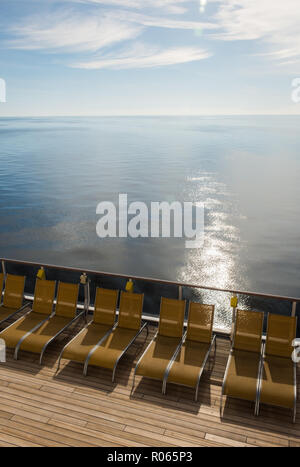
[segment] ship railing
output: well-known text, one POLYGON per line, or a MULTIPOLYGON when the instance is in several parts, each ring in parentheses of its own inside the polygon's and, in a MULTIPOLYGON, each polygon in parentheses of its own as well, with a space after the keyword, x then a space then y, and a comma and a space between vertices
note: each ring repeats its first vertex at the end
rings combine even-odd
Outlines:
MULTIPOLYGON (((296 315, 297 304, 300 303, 300 297, 293 297, 281 295, 277 295, 257 292, 210 286, 199 284, 172 281, 156 278, 139 276, 87 269, 83 268, 79 268, 62 266, 37 262, 24 261, 6 258, 0 258, 0 261, 2 265, 2 272, 6 274, 6 264, 12 264, 33 267, 48 269, 54 269, 65 272, 69 272, 97 276, 104 276, 108 278, 122 279, 142 282, 176 287, 178 291, 178 298, 183 299, 183 288, 203 290, 201 291, 220 292, 230 294, 234 296, 242 296, 263 299, 277 300, 283 302, 289 302, 291 305, 291 317, 296 315)), ((228 336, 232 332, 232 328, 229 330, 219 329, 214 327, 214 332, 221 335, 228 336)), ((143 319, 153 323, 158 322, 159 318, 160 317, 152 316, 148 315, 143 315, 143 319)), ((25 295, 26 300, 33 301, 33 295, 25 295)), ((232 319, 232 324, 234 323, 235 313, 235 308, 233 308, 232 319)), ((80 309, 84 307, 84 305, 79 304, 78 308, 80 309)), ((89 310, 93 312, 93 307, 89 305, 89 310)))

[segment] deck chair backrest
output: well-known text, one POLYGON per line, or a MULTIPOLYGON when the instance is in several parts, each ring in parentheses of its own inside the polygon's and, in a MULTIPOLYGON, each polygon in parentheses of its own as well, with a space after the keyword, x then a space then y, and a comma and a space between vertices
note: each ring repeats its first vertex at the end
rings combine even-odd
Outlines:
POLYGON ((75 317, 77 308, 77 304, 79 289, 79 284, 73 284, 69 283, 59 282, 58 288, 56 310, 56 316, 63 316, 71 319, 75 317))
POLYGON ((118 297, 118 290, 113 290, 101 288, 97 288, 95 301, 94 322, 96 323, 110 326, 114 326, 113 325, 115 321, 117 301, 118 297))
POLYGON ((208 305, 192 302, 190 302, 189 309, 188 321, 187 330, 187 340, 209 343, 211 342, 212 335, 212 331, 214 315, 214 305, 208 305))
POLYGON ((50 315, 53 309, 53 303, 55 294, 56 282, 47 280, 41 280, 37 279, 36 282, 35 289, 33 306, 32 308, 34 312, 43 314, 50 315))
POLYGON ((185 300, 171 299, 163 297, 161 298, 160 315, 159 326, 158 330, 158 334, 163 336, 181 338, 183 331, 183 327, 185 308, 186 303, 185 300))
POLYGON ((25 280, 25 276, 19 276, 15 275, 7 274, 5 282, 5 289, 3 301, 3 305, 9 308, 18 309, 22 307, 24 295, 25 280))
POLYGON ((121 291, 121 295, 119 311, 118 327, 136 330, 140 330, 142 316, 143 302, 144 294, 141 294, 121 291))
POLYGON ((292 353, 293 351, 292 342, 296 335, 297 317, 277 315, 270 313, 269 312, 268 317, 267 331, 265 353, 271 355, 291 358, 292 353))
POLYGON ((236 315, 235 329, 234 334, 233 347, 236 349, 255 352, 260 353, 261 349, 262 336, 263 326, 263 320, 264 316, 263 312, 259 312, 243 310, 237 310, 236 315))

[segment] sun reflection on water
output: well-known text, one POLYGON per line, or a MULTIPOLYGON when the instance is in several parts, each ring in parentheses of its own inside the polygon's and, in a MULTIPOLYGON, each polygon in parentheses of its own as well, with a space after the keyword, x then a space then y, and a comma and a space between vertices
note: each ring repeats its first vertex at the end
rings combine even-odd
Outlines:
MULTIPOLYGON (((192 201, 199 201, 204 203, 205 209, 205 229, 204 244, 201 249, 186 250, 185 264, 178 275, 180 281, 225 289, 241 289, 245 282, 245 275, 238 260, 239 252, 242 247, 239 229, 236 220, 240 215, 238 211, 238 205, 233 194, 229 192, 225 184, 217 181, 215 173, 201 173, 198 177, 187 177, 185 197, 192 201)), ((222 292, 194 289, 193 297, 204 303, 215 304, 215 327, 229 329, 231 325, 230 295, 222 292)), ((239 306, 246 304, 241 297, 239 301, 239 306)))

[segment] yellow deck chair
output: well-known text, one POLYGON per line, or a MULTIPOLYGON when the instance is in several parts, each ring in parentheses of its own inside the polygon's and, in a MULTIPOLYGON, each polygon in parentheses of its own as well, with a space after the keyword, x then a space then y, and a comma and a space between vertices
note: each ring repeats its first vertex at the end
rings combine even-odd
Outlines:
MULTIPOLYGON (((132 391, 134 387, 135 376, 138 375, 163 381, 170 362, 174 354, 181 344, 182 340, 185 307, 186 303, 185 300, 170 299, 162 297, 161 300, 159 326, 156 334, 138 361, 135 368, 132 391)), ((164 393, 164 384, 162 390, 164 393)))
POLYGON ((105 337, 112 331, 115 323, 116 311, 118 297, 119 291, 101 288, 97 288, 95 302, 93 320, 82 329, 63 349, 60 355, 58 363, 58 368, 59 370, 61 358, 84 363, 92 349, 105 337))
POLYGON ((53 303, 56 285, 55 281, 41 281, 37 280, 35 286, 34 299, 32 307, 25 315, 3 330, 0 334, 0 338, 4 339, 7 347, 15 348, 20 340, 22 338, 41 325, 44 321, 49 319, 53 309, 53 303))
POLYGON ((121 295, 118 321, 117 325, 107 338, 105 337, 99 341, 97 345, 91 350, 84 364, 84 374, 87 374, 88 365, 93 365, 113 370, 112 371, 112 382, 115 378, 115 374, 118 363, 142 331, 147 327, 147 323, 141 325, 144 294, 141 294, 122 291, 121 295))
POLYGON ((212 336, 212 332, 214 315, 214 306, 190 302, 188 319, 187 332, 184 341, 173 357, 166 372, 164 380, 164 393, 166 393, 166 383, 173 383, 190 387, 195 388, 195 402, 198 398, 198 392, 200 380, 213 346, 214 344, 216 353, 216 335, 212 336))
POLYGON ((33 330, 22 338, 21 338, 16 347, 15 352, 15 358, 17 358, 19 350, 24 350, 40 354, 40 365, 42 362, 43 356, 48 346, 52 342, 73 323, 85 314, 85 310, 78 314, 77 315, 77 304, 79 289, 79 284, 74 284, 59 282, 55 309, 55 313, 46 321, 41 324, 38 328, 33 330))
POLYGON ((238 310, 237 309, 233 340, 224 376, 221 397, 220 412, 222 412, 222 399, 223 395, 235 398, 247 400, 255 402, 255 414, 257 409, 260 369, 262 360, 261 355, 263 324, 264 313, 261 312, 238 310))
POLYGON ((257 414, 259 410, 259 402, 267 404, 291 409, 293 413, 293 421, 295 424, 296 416, 296 400, 297 396, 296 375, 296 363, 293 362, 292 357, 293 348, 291 343, 296 336, 297 321, 296 317, 277 315, 269 313, 268 317, 267 332, 262 369, 260 379, 260 385, 257 414))
MULTIPOLYGON (((23 305, 24 293, 25 281, 26 277, 22 276, 7 274, 5 282, 5 287, 3 299, 2 303, 0 305, 0 324, 24 309, 27 307, 27 304, 23 305)), ((0 288, 2 293, 4 279, 4 275, 2 272, 0 275, 0 288)))

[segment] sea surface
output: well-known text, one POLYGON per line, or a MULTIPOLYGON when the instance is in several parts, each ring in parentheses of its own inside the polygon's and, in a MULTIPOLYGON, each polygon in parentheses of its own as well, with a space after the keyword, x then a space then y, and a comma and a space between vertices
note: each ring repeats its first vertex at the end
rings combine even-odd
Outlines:
MULTIPOLYGON (((18 259, 193 283, 223 288, 236 289, 300 297, 300 116, 203 117, 17 118, 0 118, 0 256, 18 259), (185 249, 185 238, 99 238, 96 233, 96 224, 100 217, 95 210, 100 201, 111 201, 117 204, 119 192, 128 194, 128 201, 143 201, 149 206, 152 201, 183 201, 203 202, 205 207, 205 234, 203 247, 196 249, 185 249)), ((230 323, 229 296, 205 292, 200 297, 207 302, 216 304, 216 326, 225 327, 230 323)))

